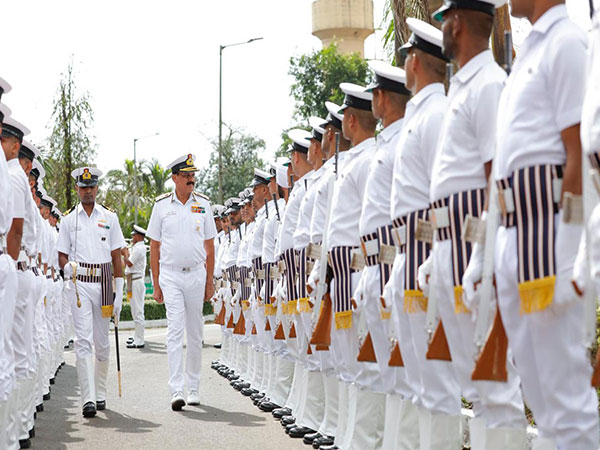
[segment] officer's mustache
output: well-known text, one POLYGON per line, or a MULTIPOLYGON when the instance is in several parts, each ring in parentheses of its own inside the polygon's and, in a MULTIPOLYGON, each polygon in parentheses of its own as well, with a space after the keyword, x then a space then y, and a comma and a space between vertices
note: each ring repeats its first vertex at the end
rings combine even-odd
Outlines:
POLYGON ((195 184, 195 180, 190 180, 192 181, 189 181, 185 184, 188 185, 193 185, 195 184))

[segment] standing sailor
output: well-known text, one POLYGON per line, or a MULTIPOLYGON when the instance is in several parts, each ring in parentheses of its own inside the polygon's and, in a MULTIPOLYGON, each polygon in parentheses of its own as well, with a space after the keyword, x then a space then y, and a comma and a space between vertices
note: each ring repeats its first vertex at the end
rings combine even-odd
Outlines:
POLYGON ((191 406, 200 404, 199 392, 203 330, 203 303, 210 300, 214 293, 213 275, 214 265, 214 238, 217 234, 209 200, 204 195, 194 192, 195 174, 194 155, 188 154, 173 161, 168 167, 172 172, 172 179, 175 184, 175 191, 158 197, 154 206, 148 227, 147 235, 150 239, 150 259, 154 288, 154 299, 160 303, 165 302, 168 316, 167 347, 170 374, 169 387, 172 395, 171 406, 174 411, 180 411, 185 404, 184 388, 187 381, 188 396, 187 401, 191 406), (187 347, 185 380, 183 366, 183 340, 184 328, 187 335, 187 347))
POLYGON ((145 278, 147 260, 146 258, 147 248, 145 242, 146 229, 134 224, 132 234, 132 245, 129 257, 124 259, 126 266, 125 271, 128 285, 131 286, 131 297, 130 302, 132 315, 135 325, 135 330, 134 335, 127 343, 128 348, 145 348, 144 333, 145 324, 144 311, 144 302, 146 290, 144 276, 145 278))
POLYGON ((81 203, 77 205, 63 218, 58 238, 57 247, 59 254, 59 264, 67 281, 66 293, 71 309, 75 331, 75 351, 77 358, 76 363, 84 417, 94 417, 97 410, 104 410, 106 406, 106 394, 110 347, 108 336, 110 319, 113 315, 118 318, 121 310, 124 283, 120 250, 125 244, 117 215, 106 207, 95 202, 98 191, 98 181, 102 173, 99 169, 85 166, 74 170, 71 175, 76 181, 76 189, 81 203), (114 292, 111 268, 114 275, 114 292))

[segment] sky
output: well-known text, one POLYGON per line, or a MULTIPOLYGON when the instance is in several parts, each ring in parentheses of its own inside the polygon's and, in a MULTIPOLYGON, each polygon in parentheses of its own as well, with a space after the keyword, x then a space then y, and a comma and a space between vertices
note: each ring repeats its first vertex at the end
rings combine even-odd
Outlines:
MULTIPOLYGON (((125 158, 133 159, 133 138, 141 138, 137 144, 137 159, 157 158, 163 166, 184 154, 195 153, 199 167, 207 167, 211 148, 210 143, 218 134, 219 46, 261 37, 260 41, 225 49, 223 53, 223 122, 243 129, 264 139, 268 147, 263 158, 269 158, 279 146, 281 130, 290 126, 294 103, 289 94, 291 78, 287 75, 290 57, 321 48, 320 40, 311 34, 311 0, 172 0, 168 2, 151 0, 18 0, 5 3, 2 7, 4 20, 0 26, 3 62, 0 75, 14 87, 2 100, 12 109, 13 117, 32 129, 29 141, 42 145, 50 132, 52 105, 61 75, 73 58, 77 88, 90 94, 95 117, 93 132, 97 146, 96 166, 104 171, 122 167, 125 158)), ((587 0, 568 0, 567 5, 571 16, 584 28, 589 28, 587 0)), ((385 58, 379 29, 365 41, 365 58, 385 58)), ((375 28, 380 26, 385 0, 374 0, 375 28)))

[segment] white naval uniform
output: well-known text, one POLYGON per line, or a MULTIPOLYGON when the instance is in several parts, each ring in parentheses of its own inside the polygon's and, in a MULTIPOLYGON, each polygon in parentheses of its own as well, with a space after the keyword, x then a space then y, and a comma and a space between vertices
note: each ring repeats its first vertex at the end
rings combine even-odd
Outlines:
MULTIPOLYGON (((379 372, 376 364, 358 362, 359 338, 359 315, 351 311, 352 319, 349 328, 332 328, 332 345, 335 354, 339 355, 342 368, 337 371, 342 382, 349 385, 347 403, 341 399, 338 414, 338 430, 336 434, 336 445, 346 449, 373 449, 382 444, 385 397, 381 394, 371 393, 365 390, 367 381, 379 372), (347 416, 344 421, 339 419, 341 415, 347 416)), ((327 234, 328 251, 338 247, 360 247, 359 222, 367 181, 369 164, 376 152, 376 138, 368 138, 345 152, 344 164, 339 171, 339 175, 334 185, 331 214, 327 234)), ((351 293, 355 290, 362 273, 355 271, 351 276, 351 293)), ((334 294, 331 298, 335 305, 336 299, 334 294)))
POLYGON ((125 267, 125 275, 132 274, 132 294, 130 302, 132 317, 135 324, 134 341, 134 345, 144 345, 144 330, 145 326, 144 309, 146 288, 145 285, 145 277, 147 261, 146 255, 147 253, 147 247, 143 240, 133 245, 130 252, 129 261, 134 265, 125 267))
POLYGON ((183 205, 174 192, 155 202, 147 231, 147 237, 160 243, 160 267, 159 284, 162 291, 167 311, 168 330, 167 335, 167 348, 170 373, 169 386, 172 394, 184 391, 184 385, 187 381, 188 391, 198 391, 201 362, 203 327, 203 306, 206 281, 206 258, 205 241, 213 239, 217 234, 210 202, 202 195, 192 193, 183 205), (185 378, 184 383, 183 356, 183 341, 184 327, 187 335, 187 348, 185 378))
MULTIPOLYGON (((419 413, 420 443, 429 442, 424 448, 454 449, 460 445, 460 391, 451 362, 426 359, 428 337, 425 327, 425 311, 406 313, 403 308, 404 274, 406 254, 397 254, 390 281, 394 295, 394 311, 398 329, 398 341, 404 362, 407 381, 415 395, 412 403, 423 408, 419 413)), ((439 132, 448 105, 442 83, 433 83, 424 87, 407 103, 405 116, 394 164, 391 210, 390 218, 394 220, 415 211, 428 209, 430 181, 439 132)))
MULTIPOLYGON (((583 304, 577 300, 570 286, 571 275, 582 225, 562 223, 560 211, 555 217, 555 233, 557 250, 555 291, 552 303, 547 309, 529 314, 520 314, 516 228, 500 226, 496 237, 495 270, 499 306, 522 385, 524 396, 535 418, 540 438, 555 442, 558 449, 597 449, 599 445, 599 431, 596 393, 590 385, 591 367, 582 340, 583 304)), ((494 179, 503 179, 518 169, 543 164, 565 164, 566 155, 560 132, 580 122, 584 95, 586 38, 582 30, 569 19, 565 4, 550 7, 534 24, 531 31, 523 43, 499 102, 494 179)))
MULTIPOLYGON (((430 194, 431 202, 465 191, 485 188, 488 184, 483 165, 493 160, 495 144, 495 127, 489 125, 496 122, 498 100, 507 76, 495 61, 492 52, 488 49, 473 57, 452 78, 448 94, 449 106, 442 128, 432 175, 430 194)), ((524 408, 520 387, 520 382, 510 353, 507 358, 508 381, 504 384, 493 381, 471 381, 474 364, 474 357, 478 351, 474 342, 475 324, 470 311, 455 312, 452 241, 447 239, 434 242, 431 258, 433 262, 431 288, 437 299, 438 310, 442 320, 456 374, 464 397, 473 404, 474 418, 481 418, 487 428, 507 428, 521 431, 524 440, 525 432, 524 408)), ((493 442, 477 447, 475 433, 471 433, 472 444, 475 448, 489 448, 493 442)))

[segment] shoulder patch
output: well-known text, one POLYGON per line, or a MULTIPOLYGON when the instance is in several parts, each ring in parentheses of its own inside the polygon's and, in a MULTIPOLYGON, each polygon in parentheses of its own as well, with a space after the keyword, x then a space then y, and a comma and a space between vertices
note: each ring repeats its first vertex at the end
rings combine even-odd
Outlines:
POLYGON ((161 201, 162 200, 168 197, 172 194, 172 192, 169 192, 162 194, 158 196, 155 198, 155 202, 161 201))
POLYGON ((101 204, 102 207, 109 211, 113 213, 117 213, 114 210, 103 204, 101 204))
POLYGON ((210 201, 209 197, 199 192, 196 192, 195 190, 194 195, 195 195, 205 199, 205 200, 210 201))

